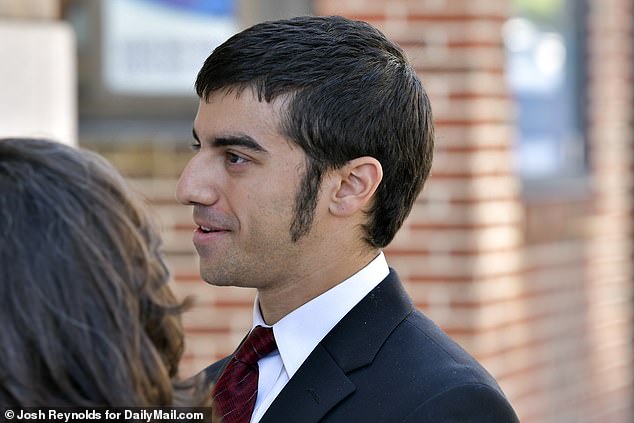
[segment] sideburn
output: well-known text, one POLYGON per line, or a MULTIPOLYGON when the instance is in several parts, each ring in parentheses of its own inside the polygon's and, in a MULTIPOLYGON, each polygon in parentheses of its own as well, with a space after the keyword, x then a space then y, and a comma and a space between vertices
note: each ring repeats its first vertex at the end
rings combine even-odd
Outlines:
POLYGON ((297 189, 295 197, 295 207, 293 220, 290 227, 290 234, 293 242, 297 242, 304 236, 310 232, 314 220, 323 173, 323 167, 309 159, 307 164, 307 168, 297 189))

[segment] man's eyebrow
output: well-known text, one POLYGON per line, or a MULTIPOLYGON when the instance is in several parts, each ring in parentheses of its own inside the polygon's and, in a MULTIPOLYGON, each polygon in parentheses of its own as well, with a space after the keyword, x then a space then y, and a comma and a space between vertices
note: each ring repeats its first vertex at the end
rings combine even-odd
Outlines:
MULTIPOLYGON (((269 152, 250 136, 245 134, 238 134, 236 135, 231 135, 221 136, 211 139, 210 143, 212 147, 216 147, 238 146, 246 148, 255 152, 264 153, 268 154, 269 152)), ((192 129, 192 136, 196 141, 201 142, 199 137, 195 129, 192 129)))
POLYGON ((246 148, 255 152, 268 154, 268 151, 263 147, 253 138, 245 134, 241 134, 237 135, 221 136, 213 139, 211 143, 213 147, 217 147, 238 146, 246 148))

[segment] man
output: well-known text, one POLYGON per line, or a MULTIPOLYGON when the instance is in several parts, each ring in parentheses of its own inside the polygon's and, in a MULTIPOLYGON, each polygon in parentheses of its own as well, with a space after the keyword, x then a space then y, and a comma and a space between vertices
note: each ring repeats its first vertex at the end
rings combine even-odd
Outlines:
POLYGON ((413 68, 407 62, 401 50, 370 25, 338 17, 304 17, 255 25, 229 39, 209 56, 198 75, 195 88, 201 100, 194 124, 195 154, 183 172, 176 192, 180 203, 192 205, 196 230, 194 236, 202 278, 213 285, 256 287, 253 330, 235 354, 210 366, 204 373, 216 386, 213 393, 218 412, 227 421, 276 422, 514 422, 518 419, 495 381, 481 366, 412 305, 395 272, 389 268, 381 249, 393 239, 412 207, 430 170, 433 145, 433 126, 429 101, 413 68), (252 379, 251 391, 242 388, 252 379))

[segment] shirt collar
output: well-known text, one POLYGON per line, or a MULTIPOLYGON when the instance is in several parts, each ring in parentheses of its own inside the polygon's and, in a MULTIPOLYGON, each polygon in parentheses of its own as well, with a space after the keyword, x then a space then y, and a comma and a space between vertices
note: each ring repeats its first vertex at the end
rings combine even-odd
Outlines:
MULTIPOLYGON (((280 355, 289 378, 291 378, 318 344, 345 315, 389 274, 389 269, 384 255, 381 251, 378 256, 357 273, 288 314, 273 326, 273 330, 280 355)), ((253 312, 253 327, 260 326, 271 327, 265 323, 260 311, 259 301, 256 296, 253 312)))

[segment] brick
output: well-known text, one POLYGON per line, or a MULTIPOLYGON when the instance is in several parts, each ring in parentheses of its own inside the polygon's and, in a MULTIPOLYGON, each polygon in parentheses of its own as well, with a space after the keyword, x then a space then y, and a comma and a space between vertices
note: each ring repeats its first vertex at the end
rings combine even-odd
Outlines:
POLYGON ((432 174, 439 174, 437 173, 450 174, 452 173, 459 174, 466 172, 476 174, 505 173, 509 174, 514 172, 513 157, 511 151, 499 151, 478 150, 464 153, 456 153, 452 152, 436 154, 432 170, 432 174))
POLYGON ((500 201, 492 200, 471 205, 457 204, 453 204, 446 202, 426 202, 413 208, 407 221, 409 225, 432 226, 437 225, 441 227, 464 226, 513 225, 521 223, 523 215, 521 210, 513 203, 509 201, 500 201))
POLYGON ((249 328, 251 324, 252 314, 251 315, 252 306, 246 307, 238 307, 231 309, 226 308, 221 310, 207 305, 202 305, 194 307, 183 315, 183 323, 187 329, 196 330, 226 331, 241 330, 249 328))
POLYGON ((519 187, 517 180, 512 178, 490 177, 483 176, 467 181, 445 180, 434 180, 432 174, 432 179, 425 187, 422 196, 424 200, 429 202, 450 204, 453 201, 463 200, 480 201, 484 202, 510 198, 514 198, 518 195, 519 187))
POLYGON ((379 19, 383 17, 395 15, 402 16, 406 14, 410 19, 425 20, 452 20, 459 19, 464 20, 487 19, 502 20, 507 16, 509 9, 509 3, 499 0, 483 2, 471 2, 464 0, 430 0, 423 2, 415 0, 385 2, 384 0, 368 0, 364 1, 352 0, 337 1, 333 0, 320 0, 316 5, 316 13, 321 14, 327 14, 338 13, 353 17, 379 19))
POLYGON ((399 232, 387 250, 393 253, 397 251, 422 251, 428 253, 442 253, 461 252, 467 254, 472 251, 475 255, 481 252, 495 251, 521 247, 521 235, 518 227, 508 226, 495 226, 473 229, 449 229, 445 228, 411 229, 406 228, 399 232))

